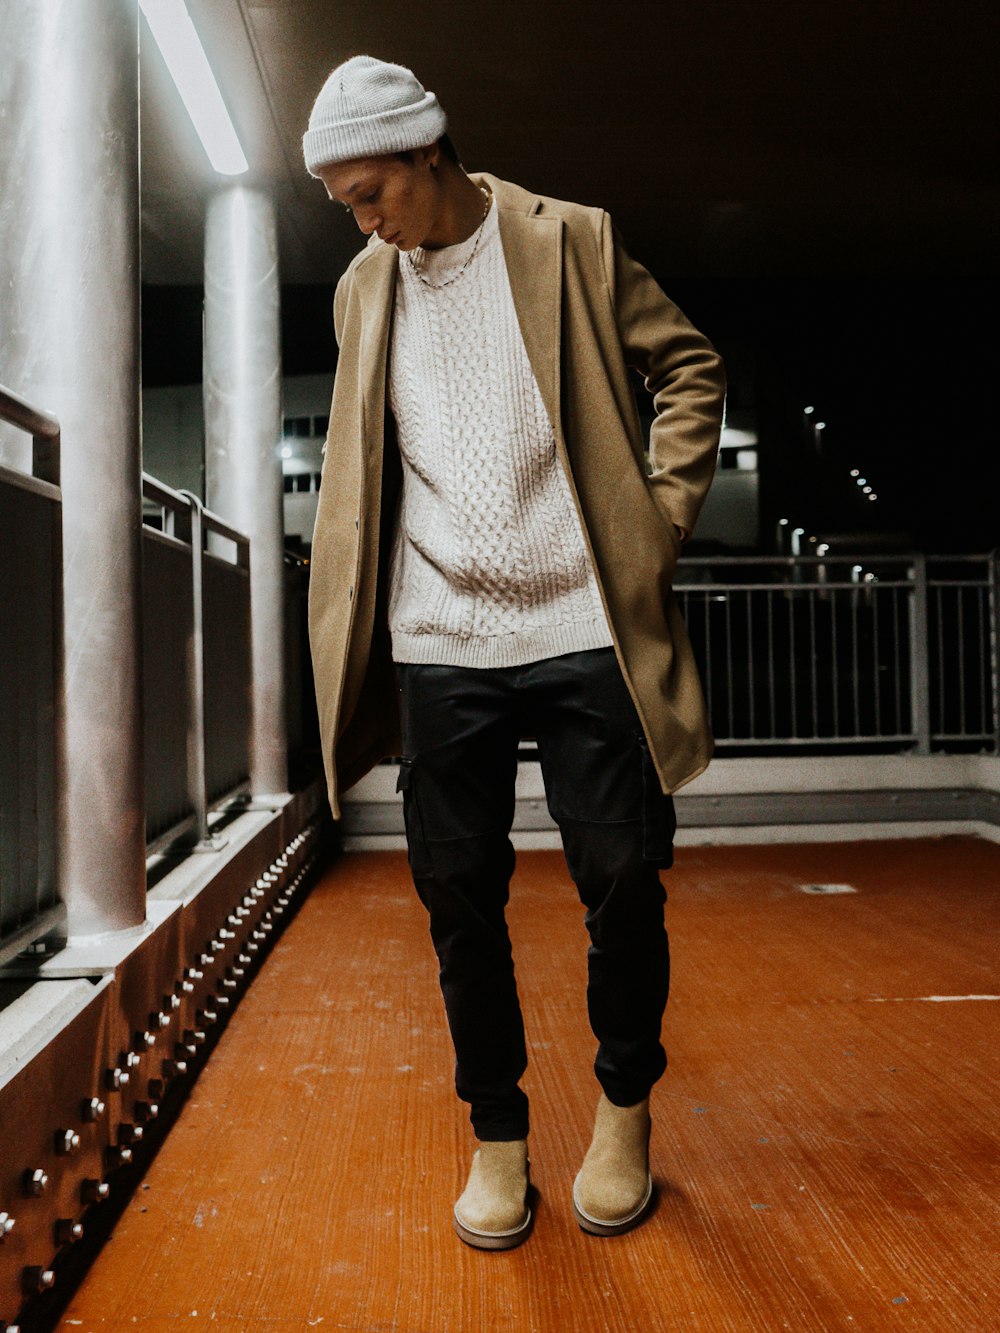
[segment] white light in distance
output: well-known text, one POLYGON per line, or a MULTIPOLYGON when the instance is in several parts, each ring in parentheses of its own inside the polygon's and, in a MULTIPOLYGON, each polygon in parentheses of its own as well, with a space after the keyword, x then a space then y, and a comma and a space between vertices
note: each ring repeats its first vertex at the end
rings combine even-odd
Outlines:
POLYGON ((248 163, 199 38, 183 0, 140 0, 140 6, 214 169, 222 175, 238 175, 248 170, 248 163))

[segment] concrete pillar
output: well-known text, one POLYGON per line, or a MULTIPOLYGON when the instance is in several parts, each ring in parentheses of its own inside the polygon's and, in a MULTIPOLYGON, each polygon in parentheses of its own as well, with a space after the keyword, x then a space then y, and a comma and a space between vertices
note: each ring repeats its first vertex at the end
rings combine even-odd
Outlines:
POLYGON ((139 304, 138 10, 133 0, 5 0, 0 9, 0 376, 15 392, 59 418, 62 429, 66 675, 64 736, 66 775, 62 799, 60 879, 72 938, 140 926, 146 917, 141 646, 141 500, 139 304))
POLYGON ((288 784, 285 714, 283 523, 283 496, 279 444, 281 432, 281 371, 278 261, 275 210, 269 191, 236 184, 219 189, 209 202, 206 221, 205 270, 204 373, 206 449, 206 505, 250 538, 252 691, 253 713, 250 749, 250 779, 253 796, 284 795, 288 784))

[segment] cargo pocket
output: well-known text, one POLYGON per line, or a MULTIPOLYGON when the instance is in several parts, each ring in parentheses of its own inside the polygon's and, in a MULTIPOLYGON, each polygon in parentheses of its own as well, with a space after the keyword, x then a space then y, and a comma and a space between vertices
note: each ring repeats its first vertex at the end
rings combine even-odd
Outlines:
POLYGON ((642 735, 639 742, 642 760, 642 780, 643 796, 642 825, 643 859, 652 862, 662 869, 670 868, 673 862, 673 841, 676 830, 676 816, 672 797, 663 793, 646 738, 642 735))
POLYGON ((418 878, 426 878, 432 874, 432 864, 429 850, 424 833, 418 796, 419 781, 415 779, 413 758, 402 758, 395 791, 402 793, 404 820, 410 869, 415 882, 418 878))

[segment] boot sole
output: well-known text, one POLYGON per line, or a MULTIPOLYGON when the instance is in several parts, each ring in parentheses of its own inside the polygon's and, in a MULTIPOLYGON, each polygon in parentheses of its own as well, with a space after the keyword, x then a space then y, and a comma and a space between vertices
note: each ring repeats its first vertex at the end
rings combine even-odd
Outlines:
POLYGON ((471 1247, 484 1250, 501 1251, 515 1248, 524 1242, 530 1234, 534 1220, 532 1211, 529 1206, 526 1211, 526 1218, 517 1227, 501 1232, 487 1232, 470 1227, 461 1221, 456 1210, 453 1214, 453 1222, 456 1233, 461 1240, 471 1247))
POLYGON ((646 1193, 637 1208, 619 1218, 613 1219, 600 1219, 593 1217, 584 1211, 577 1201, 575 1181, 573 1192, 573 1208, 576 1219, 581 1228, 590 1234, 605 1237, 622 1234, 639 1225, 646 1217, 650 1211, 653 1203, 653 1189, 651 1176, 648 1176, 646 1193))

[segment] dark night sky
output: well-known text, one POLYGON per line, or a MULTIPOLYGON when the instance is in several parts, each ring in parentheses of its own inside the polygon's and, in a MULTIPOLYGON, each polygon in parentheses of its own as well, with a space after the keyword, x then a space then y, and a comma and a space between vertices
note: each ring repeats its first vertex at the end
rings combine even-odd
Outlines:
MULTIPOLYGON (((779 0, 769 5, 656 6, 649 0, 612 14, 605 4, 583 5, 563 55, 574 64, 574 84, 543 79, 561 23, 556 7, 525 10, 525 33, 493 32, 514 63, 500 71, 541 118, 530 143, 512 133, 505 117, 483 115, 479 58, 455 66, 452 38, 429 68, 470 130, 470 155, 534 189, 613 206, 626 243, 726 357, 733 405, 754 408, 759 426, 763 531, 782 515, 812 530, 847 531, 873 525, 903 532, 923 550, 981 550, 1000 544, 997 497, 1000 493, 995 396, 1000 340, 997 330, 1000 120, 996 70, 997 8, 965 1, 843 0, 835 5, 779 0), (826 457, 819 459, 807 444, 801 409, 809 403, 828 424, 826 457), (604 54, 604 39, 635 33, 628 80, 604 54), (846 475, 856 465, 878 485, 879 503, 862 506, 846 475)), ((144 381, 148 384, 197 381, 201 372, 201 294, 198 288, 145 287, 144 381)), ((330 286, 285 286, 282 319, 285 374, 328 371, 334 363, 330 286)), ((369 39, 379 16, 348 7, 358 39, 369 39)), ((344 244, 361 243, 340 217, 344 244)))
POLYGON ((996 317, 997 283, 966 278, 886 279, 825 279, 722 280, 704 284, 678 284, 677 300, 699 318, 727 355, 738 404, 742 383, 736 368, 744 368, 756 406, 761 439, 762 523, 765 531, 782 515, 815 530, 892 530, 909 533, 915 547, 930 551, 986 550, 1000 543, 997 498, 1000 488, 995 397, 1000 346, 996 317), (823 458, 817 460, 801 411, 808 404, 827 425, 823 458), (878 490, 878 504, 862 502, 848 472, 853 466, 861 469, 878 490))

